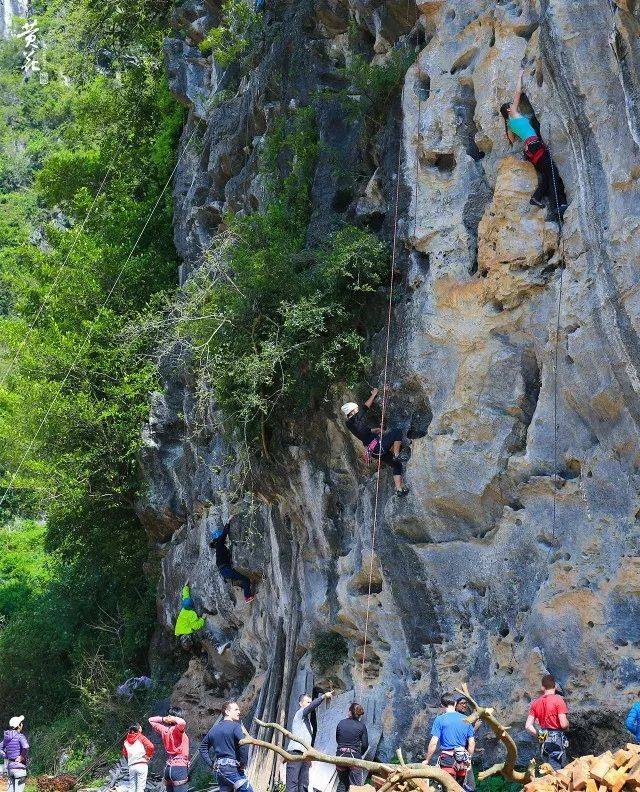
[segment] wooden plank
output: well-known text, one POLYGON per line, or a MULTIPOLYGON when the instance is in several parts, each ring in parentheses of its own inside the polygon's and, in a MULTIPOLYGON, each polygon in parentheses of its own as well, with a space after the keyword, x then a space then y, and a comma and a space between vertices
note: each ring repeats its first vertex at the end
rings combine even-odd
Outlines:
POLYGON ((604 782, 604 778, 611 768, 613 764, 613 755, 611 751, 607 751, 607 752, 596 758, 590 768, 590 776, 601 784, 604 782))

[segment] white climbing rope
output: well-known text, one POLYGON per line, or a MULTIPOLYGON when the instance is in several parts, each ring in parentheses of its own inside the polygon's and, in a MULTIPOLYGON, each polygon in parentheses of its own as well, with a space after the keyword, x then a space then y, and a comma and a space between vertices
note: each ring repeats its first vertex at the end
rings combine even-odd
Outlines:
MULTIPOLYGON (((361 669, 362 677, 364 683, 364 678, 369 625, 373 574, 375 543, 379 502, 382 456, 382 438, 384 434, 386 411, 389 357, 390 337, 395 270, 397 254, 397 235, 400 192, 402 154, 402 125, 400 125, 398 148, 395 203, 393 226, 393 237, 389 284, 389 291, 387 315, 382 399, 382 412, 380 430, 380 451, 377 468, 374 507, 371 536, 371 550, 368 579, 368 587, 361 669)), ((401 96, 401 107, 404 99, 404 86, 401 96)))

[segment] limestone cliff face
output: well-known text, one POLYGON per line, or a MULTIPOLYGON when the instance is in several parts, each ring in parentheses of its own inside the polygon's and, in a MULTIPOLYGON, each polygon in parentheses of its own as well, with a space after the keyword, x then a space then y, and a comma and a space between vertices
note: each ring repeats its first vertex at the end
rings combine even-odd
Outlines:
MULTIPOLYGON (((241 443, 216 432, 213 406, 210 432, 192 431, 193 398, 187 376, 167 375, 166 392, 156 395, 143 451, 150 494, 140 510, 161 554, 158 646, 167 648, 183 579, 189 578, 212 627, 233 641, 229 651, 193 661, 173 696, 188 708, 197 732, 209 723, 224 692, 239 692, 260 716, 283 717, 303 686, 324 681, 312 668, 309 650, 319 635, 333 630, 345 636, 349 654, 323 675, 367 704, 369 720, 382 732, 379 755, 387 756, 402 742, 408 755, 419 759, 439 693, 466 680, 480 700, 496 704, 524 743, 521 727, 542 672, 553 672, 564 686, 573 715, 572 747, 593 752, 623 735, 619 719, 640 684, 640 497, 639 188, 640 165, 639 56, 640 9, 633 0, 462 0, 320 0, 267 5, 264 36, 252 70, 232 97, 215 103, 226 77, 194 46, 220 15, 216 5, 189 0, 177 11, 177 36, 166 45, 172 87, 191 109, 183 143, 196 131, 201 144, 185 154, 177 176, 175 226, 185 279, 213 238, 223 209, 259 209, 263 195, 257 164, 263 134, 288 104, 316 101, 321 145, 313 189, 315 210, 308 238, 320 238, 341 215, 368 224, 390 238, 396 187, 400 178, 398 277, 391 335, 390 414, 414 435, 406 475, 412 492, 403 502, 394 498, 389 474, 383 476, 373 558, 372 541, 375 477, 365 469, 337 411, 343 394, 326 412, 310 415, 308 425, 271 463, 255 464, 251 485, 239 483, 241 443), (557 226, 527 202, 536 182, 534 170, 508 145, 498 107, 510 99, 521 58, 526 57, 525 92, 564 178, 570 201, 561 245, 557 226), (337 69, 358 51, 381 63, 400 45, 417 52, 397 99, 373 139, 320 89, 337 87, 337 69), (235 563, 256 581, 259 595, 249 607, 217 575, 207 535, 232 513, 241 515, 233 527, 235 563), (331 146, 340 150, 347 170, 363 174, 353 189, 341 182, 329 160, 331 146), (366 654, 362 665, 369 568, 374 575, 366 654), (556 466, 556 537, 551 536, 556 466)), ((373 378, 382 377, 381 330, 373 378)))
POLYGON ((7 39, 11 36, 14 17, 25 17, 27 14, 28 6, 26 0, 0 0, 0 38, 7 39))

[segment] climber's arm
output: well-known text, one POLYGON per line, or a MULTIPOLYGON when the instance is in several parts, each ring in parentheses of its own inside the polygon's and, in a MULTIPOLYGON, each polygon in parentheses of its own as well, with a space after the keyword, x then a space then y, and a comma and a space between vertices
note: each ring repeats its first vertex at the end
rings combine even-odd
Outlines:
POLYGON ((373 388, 371 392, 370 397, 364 403, 364 408, 367 409, 371 408, 379 392, 377 388, 373 388))
POLYGON ((521 100, 522 88, 522 81, 524 73, 524 69, 521 68, 518 74, 515 90, 514 97, 509 111, 511 115, 517 115, 519 112, 518 108, 521 100))

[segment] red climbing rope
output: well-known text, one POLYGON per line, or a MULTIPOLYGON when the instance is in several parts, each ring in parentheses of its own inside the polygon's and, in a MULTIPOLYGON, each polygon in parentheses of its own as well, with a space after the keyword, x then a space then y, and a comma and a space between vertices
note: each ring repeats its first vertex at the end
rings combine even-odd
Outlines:
MULTIPOLYGON (((400 190, 402 155, 402 124, 399 133, 397 164, 396 191, 393 227, 393 236, 387 317, 382 400, 382 413, 380 431, 380 438, 381 444, 385 425, 388 373, 390 334, 392 314, 392 305, 394 286, 395 267, 397 254, 397 234, 400 190)), ((364 675, 370 613, 375 544, 379 498, 382 457, 382 444, 378 460, 373 518, 371 536, 371 552, 369 570, 367 600, 362 658, 362 676, 364 682, 364 675)), ((404 95, 404 87, 401 96, 401 106, 404 95)))

